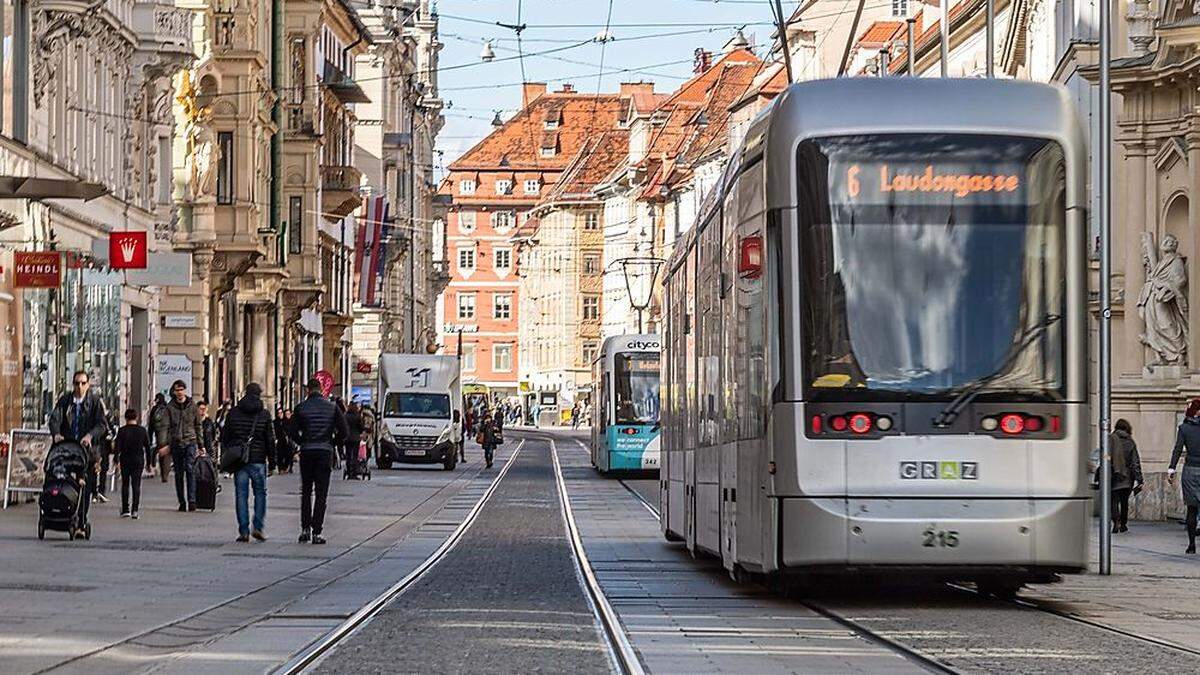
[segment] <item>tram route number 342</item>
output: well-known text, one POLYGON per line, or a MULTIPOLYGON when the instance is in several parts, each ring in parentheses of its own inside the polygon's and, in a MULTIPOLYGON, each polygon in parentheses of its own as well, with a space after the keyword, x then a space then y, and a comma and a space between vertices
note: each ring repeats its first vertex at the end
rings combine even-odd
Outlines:
POLYGON ((922 543, 923 547, 936 548, 954 548, 958 547, 960 542, 958 530, 937 530, 929 527, 922 534, 922 543))

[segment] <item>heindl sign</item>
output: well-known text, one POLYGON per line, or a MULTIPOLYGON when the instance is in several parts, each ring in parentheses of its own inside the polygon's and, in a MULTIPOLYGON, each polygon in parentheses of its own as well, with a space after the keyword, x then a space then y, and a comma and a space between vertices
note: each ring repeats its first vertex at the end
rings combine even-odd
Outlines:
POLYGON ((14 273, 13 280, 15 288, 56 288, 61 284, 62 266, 61 253, 53 251, 47 252, 26 252, 16 251, 14 255, 14 273))

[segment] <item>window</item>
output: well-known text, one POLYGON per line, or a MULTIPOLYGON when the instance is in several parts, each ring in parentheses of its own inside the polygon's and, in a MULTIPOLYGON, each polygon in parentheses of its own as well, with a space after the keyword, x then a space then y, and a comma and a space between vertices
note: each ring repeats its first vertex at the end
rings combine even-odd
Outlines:
POLYGON ((29 13, 30 0, 0 0, 0 80, 0 133, 23 142, 27 140, 27 129, 29 114, 27 98, 30 54, 34 52, 30 42, 29 13))
POLYGON ((512 211, 496 211, 491 214, 492 227, 499 231, 504 231, 513 227, 515 220, 515 213, 512 211))
POLYGON ((500 372, 512 371, 512 344, 495 344, 493 347, 493 371, 500 372))
POLYGON ((500 248, 494 250, 494 268, 498 271, 506 271, 511 269, 511 258, 512 254, 511 249, 500 248))
POLYGON ((473 180, 465 179, 459 181, 459 195, 474 195, 476 188, 476 182, 473 180))
POLYGON ((596 358, 598 350, 598 345, 596 341, 592 340, 587 340, 583 342, 582 349, 582 356, 584 364, 592 364, 596 358))
POLYGON ((892 16, 895 17, 907 17, 908 13, 908 0, 891 0, 892 16))
POLYGON ((158 184, 157 188, 159 204, 170 204, 172 200, 173 185, 172 152, 172 141, 170 137, 163 136, 159 138, 158 159, 158 184))
POLYGON ((583 229, 591 231, 598 230, 599 228, 599 213, 595 212, 591 212, 584 214, 583 229))
POLYGON ((559 121, 556 119, 546 119, 544 123, 544 129, 550 130, 559 128, 559 121))
POLYGON ((233 204, 234 194, 234 132, 218 132, 218 145, 220 153, 217 180, 217 204, 233 204))
POLYGON ((543 147, 540 151, 540 157, 554 157, 556 153, 555 147, 543 147))
POLYGON ((582 301, 582 311, 584 320, 598 320, 600 317, 599 296, 589 295, 591 296, 583 296, 582 301))
POLYGON ((461 363, 463 372, 472 372, 476 370, 476 345, 463 343, 461 347, 461 363))
POLYGON ((475 318, 475 293, 460 293, 458 296, 458 319, 463 320, 470 320, 475 318))
POLYGON ((474 231, 476 224, 476 213, 473 211, 460 211, 458 215, 458 223, 460 231, 465 233, 469 233, 474 231))
POLYGON ((288 247, 288 253, 297 254, 301 253, 303 240, 303 201, 301 196, 291 196, 289 199, 289 211, 287 227, 288 247))
POLYGON ((600 256, 596 255, 585 255, 583 258, 583 273, 589 275, 600 274, 600 256))
POLYGON ((476 250, 471 246, 458 249, 458 266, 460 270, 467 271, 474 270, 476 266, 476 250))
POLYGON ((512 180, 495 180, 495 192, 499 195, 504 195, 511 194, 512 190, 512 180))
POLYGON ((528 195, 535 195, 539 193, 540 189, 540 181, 537 179, 529 179, 524 181, 524 193, 528 195))
POLYGON ((511 318, 512 295, 505 293, 498 293, 493 296, 493 318, 497 319, 506 320, 511 318))

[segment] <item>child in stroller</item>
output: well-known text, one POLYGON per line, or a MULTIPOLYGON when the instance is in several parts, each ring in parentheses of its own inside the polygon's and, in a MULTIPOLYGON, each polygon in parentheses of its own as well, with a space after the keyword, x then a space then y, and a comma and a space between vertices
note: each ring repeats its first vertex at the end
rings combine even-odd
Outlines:
POLYGON ((44 481, 39 503, 38 537, 43 540, 47 529, 67 532, 69 539, 74 540, 78 535, 90 540, 91 529, 86 506, 91 497, 88 487, 88 472, 94 470, 92 453, 76 442, 63 441, 53 445, 47 455, 44 467, 44 481))

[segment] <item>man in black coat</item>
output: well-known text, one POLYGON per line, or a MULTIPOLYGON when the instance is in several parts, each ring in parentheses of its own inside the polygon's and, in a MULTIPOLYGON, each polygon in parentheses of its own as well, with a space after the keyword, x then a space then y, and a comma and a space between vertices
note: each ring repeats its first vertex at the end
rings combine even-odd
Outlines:
POLYGON ((302 531, 299 537, 301 543, 310 541, 314 544, 324 544, 325 540, 321 535, 326 507, 328 490, 336 445, 345 441, 348 435, 345 417, 335 403, 322 395, 320 382, 314 378, 307 382, 308 396, 297 408, 291 432, 300 449, 300 465, 302 485, 301 512, 302 531), (316 498, 313 503, 314 490, 316 498))
POLYGON ((107 427, 105 406, 101 398, 90 390, 90 377, 86 371, 81 370, 74 373, 72 380, 72 391, 61 396, 50 415, 48 423, 53 442, 67 441, 77 443, 89 450, 93 465, 87 473, 86 495, 81 495, 82 522, 86 522, 90 502, 97 489, 97 472, 99 464, 98 445, 105 436, 107 427))
POLYGON ((260 385, 252 382, 245 387, 244 395, 226 416, 220 439, 223 448, 248 447, 248 461, 235 472, 235 508, 239 531, 237 542, 247 542, 252 535, 258 541, 266 541, 264 533, 267 502, 266 480, 267 476, 267 459, 275 449, 276 441, 272 420, 261 399, 262 389, 260 385), (248 503, 251 486, 254 493, 254 511, 252 524, 249 515, 248 503))

